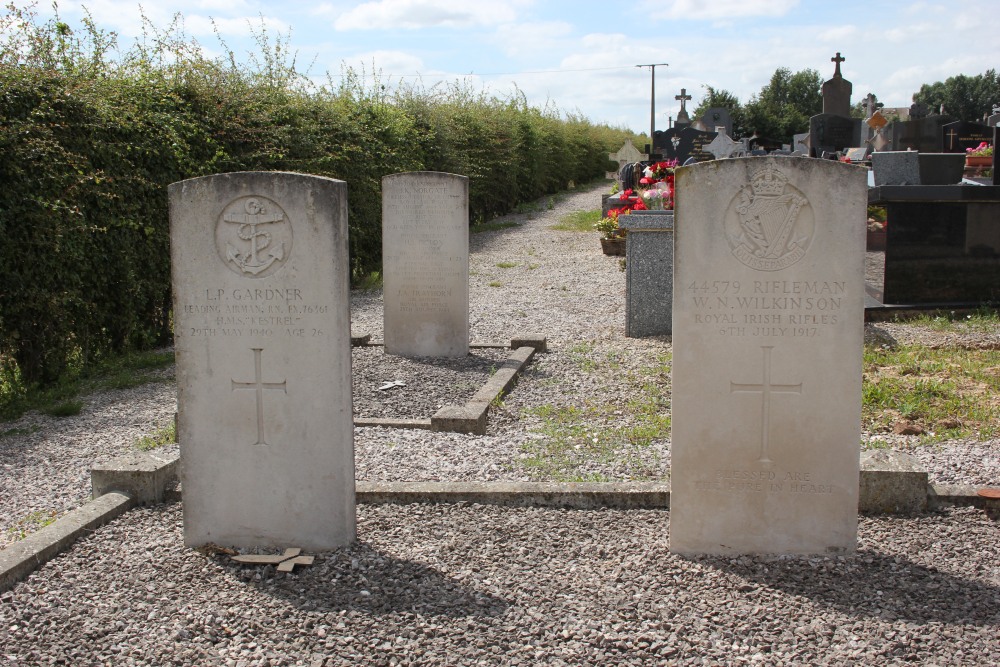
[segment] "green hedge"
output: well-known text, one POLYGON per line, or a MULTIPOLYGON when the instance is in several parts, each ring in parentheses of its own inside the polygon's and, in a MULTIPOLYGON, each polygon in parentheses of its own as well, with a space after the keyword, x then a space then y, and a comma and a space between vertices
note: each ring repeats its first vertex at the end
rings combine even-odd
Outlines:
POLYGON ((8 8, 7 23, 19 18, 17 39, 9 37, 0 51, 0 273, 0 363, 15 363, 24 384, 46 384, 107 354, 144 349, 170 342, 170 282, 166 185, 179 180, 214 173, 249 170, 288 170, 343 179, 348 183, 351 267, 355 279, 381 266, 381 177, 396 172, 426 170, 458 173, 470 177, 470 217, 474 223, 511 211, 519 204, 565 188, 569 181, 586 182, 611 169, 607 156, 629 133, 532 108, 522 100, 476 95, 457 85, 445 92, 404 89, 386 95, 378 84, 367 90, 351 71, 337 87, 316 88, 270 51, 255 69, 203 58, 181 41, 174 41, 172 57, 161 61, 140 47, 111 59, 113 41, 90 24, 79 39, 64 23, 39 23, 8 8))

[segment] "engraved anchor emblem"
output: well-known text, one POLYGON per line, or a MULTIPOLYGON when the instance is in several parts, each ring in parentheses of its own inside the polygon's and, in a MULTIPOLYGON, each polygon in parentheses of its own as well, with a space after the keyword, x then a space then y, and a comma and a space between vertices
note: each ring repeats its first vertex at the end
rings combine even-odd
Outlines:
POLYGON ((253 198, 246 201, 243 213, 236 212, 226 214, 223 219, 227 223, 238 225, 237 236, 244 241, 249 241, 249 249, 244 252, 227 242, 226 258, 243 272, 255 276, 269 268, 274 262, 283 260, 285 256, 285 245, 283 241, 278 248, 269 250, 273 238, 268 231, 259 229, 260 226, 284 221, 284 215, 281 211, 269 212, 262 201, 253 198), (266 255, 262 258, 260 254, 266 251, 266 255))

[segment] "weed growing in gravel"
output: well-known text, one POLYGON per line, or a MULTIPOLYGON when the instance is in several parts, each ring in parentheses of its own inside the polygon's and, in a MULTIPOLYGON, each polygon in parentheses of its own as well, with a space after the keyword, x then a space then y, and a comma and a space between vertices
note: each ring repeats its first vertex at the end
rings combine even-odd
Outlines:
MULTIPOLYGON (((546 404, 526 409, 523 416, 536 418, 539 424, 531 429, 538 437, 522 446, 527 456, 521 464, 538 476, 561 481, 607 481, 606 477, 580 472, 587 462, 616 463, 615 467, 628 470, 630 479, 649 479, 656 474, 656 456, 647 451, 655 441, 670 438, 670 390, 669 375, 671 358, 668 352, 654 357, 651 364, 639 370, 624 373, 623 380, 632 388, 620 396, 588 397, 571 405, 546 404)), ((620 352, 597 353, 592 343, 584 342, 573 346, 568 352, 577 364, 581 372, 590 375, 621 374, 620 352)))
POLYGON ((488 286, 497 288, 502 287, 502 282, 498 281, 492 281, 488 283, 488 286))
POLYGON ((377 290, 383 288, 383 276, 381 272, 377 271, 373 271, 363 276, 355 287, 357 289, 365 291, 377 290))
POLYGON ((868 345, 864 353, 863 420, 866 429, 873 432, 888 431, 901 420, 923 428, 925 441, 959 438, 989 439, 1000 433, 1000 351, 995 350, 933 349, 921 346, 904 346, 894 349, 868 345))
POLYGON ((519 265, 515 262, 507 262, 505 261, 503 262, 496 263, 496 267, 503 269, 513 268, 519 265))
POLYGON ((11 428, 0 432, 0 438, 25 435, 28 435, 40 431, 41 427, 37 425, 33 425, 28 427, 11 428))
POLYGON ((526 266, 527 271, 528 270, 534 270, 540 267, 540 264, 535 263, 531 263, 526 266))
POLYGON ((142 451, 147 451, 170 444, 176 443, 176 432, 174 423, 172 421, 166 426, 157 428, 152 434, 140 437, 134 444, 136 448, 142 451))
POLYGON ((30 534, 53 523, 56 519, 58 514, 57 510, 51 509, 30 512, 20 519, 7 529, 7 535, 14 541, 22 540, 30 534))
POLYGON ((953 311, 942 313, 921 314, 916 317, 908 318, 906 322, 928 327, 938 331, 994 331, 1000 324, 1000 312, 994 309, 986 308, 981 308, 971 313, 957 313, 953 311))
POLYGON ((595 231, 594 225, 601 219, 601 210, 591 210, 589 211, 574 211, 562 216, 559 222, 550 226, 550 229, 558 231, 585 232, 591 232, 595 231))
POLYGON ((49 405, 42 409, 44 413, 54 417, 66 417, 78 415, 82 410, 83 406, 83 402, 78 400, 69 400, 49 405))

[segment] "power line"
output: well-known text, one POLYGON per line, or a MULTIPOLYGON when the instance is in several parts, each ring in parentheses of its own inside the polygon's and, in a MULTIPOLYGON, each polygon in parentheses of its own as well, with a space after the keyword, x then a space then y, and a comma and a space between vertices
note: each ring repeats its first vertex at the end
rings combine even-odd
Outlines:
MULTIPOLYGON (((533 74, 604 71, 630 69, 632 66, 616 66, 614 67, 588 68, 570 69, 563 69, 528 71, 508 73, 479 73, 475 72, 463 73, 450 73, 445 75, 411 74, 399 74, 379 72, 364 73, 364 77, 373 76, 404 78, 412 77, 445 76, 453 77, 462 76, 517 76, 533 74)), ((342 74, 338 74, 330 76, 345 76, 342 74)))

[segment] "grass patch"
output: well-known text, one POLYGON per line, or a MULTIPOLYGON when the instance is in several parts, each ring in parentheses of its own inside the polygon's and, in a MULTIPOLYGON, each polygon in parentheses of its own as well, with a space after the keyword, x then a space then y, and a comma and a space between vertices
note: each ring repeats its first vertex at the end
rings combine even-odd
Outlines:
POLYGON ((174 363, 174 353, 168 350, 155 350, 111 357, 84 369, 73 369, 59 384, 43 389, 25 386, 12 364, 0 364, 0 419, 7 420, 16 419, 29 410, 36 410, 55 416, 69 416, 78 414, 83 405, 76 399, 79 395, 100 391, 129 388, 163 380, 158 372, 174 363))
POLYGON ((563 216, 558 223, 550 226, 550 229, 558 231, 585 232, 591 232, 595 231, 594 225, 601 219, 601 210, 591 210, 589 211, 573 211, 563 216))
POLYGON ((980 308, 972 312, 958 312, 954 311, 942 312, 922 313, 904 320, 906 323, 924 326, 937 331, 949 331, 953 332, 970 331, 993 331, 1000 327, 1000 312, 990 308, 980 308))
POLYGON ((499 281, 492 281, 488 283, 488 286, 497 288, 502 287, 502 283, 499 281))
POLYGON ((519 265, 515 262, 500 262, 495 264, 496 267, 504 269, 513 268, 519 265))
POLYGON ((32 434, 41 430, 41 427, 37 425, 33 425, 28 427, 11 428, 6 430, 0 431, 0 439, 7 437, 12 437, 32 434))
POLYGON ((866 346, 864 354, 863 427, 872 432, 887 432, 899 421, 911 422, 923 428, 925 441, 959 438, 990 439, 1000 433, 1000 350, 969 350, 954 348, 933 349, 921 346, 901 346, 892 350, 882 346, 866 346))
POLYGON ((148 451, 170 444, 176 443, 176 430, 174 422, 172 421, 166 426, 157 428, 152 434, 140 437, 134 443, 135 447, 142 451, 148 451))
POLYGON ((361 277, 361 278, 355 286, 356 289, 365 291, 378 290, 383 288, 383 276, 381 272, 377 271, 373 271, 361 277))
POLYGON ((12 526, 7 529, 7 535, 15 541, 22 540, 30 534, 53 523, 57 518, 58 512, 54 509, 47 509, 30 512, 20 519, 12 526))
POLYGON ((470 228, 470 233, 475 234, 501 230, 509 228, 519 227, 521 224, 511 221, 498 221, 496 222, 488 222, 472 225, 470 228))
POLYGON ((66 417, 78 415, 82 410, 83 406, 83 402, 78 400, 72 400, 56 403, 42 408, 42 413, 55 417, 66 417))
MULTIPOLYGON (((630 372, 625 379, 636 389, 627 396, 611 396, 604 399, 588 398, 583 401, 560 405, 546 404, 526 409, 523 414, 537 419, 538 425, 531 430, 537 437, 522 447, 527 456, 521 462, 534 476, 563 481, 610 481, 606 476, 583 471, 587 462, 596 461, 603 463, 617 461, 631 470, 630 479, 650 479, 656 476, 655 467, 651 467, 648 450, 656 440, 670 438, 670 355, 665 353, 656 357, 650 365, 638 372, 630 372)), ((570 349, 570 354, 585 373, 620 373, 620 353, 597 353, 591 343, 580 343, 570 349)))

